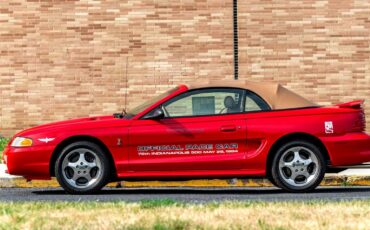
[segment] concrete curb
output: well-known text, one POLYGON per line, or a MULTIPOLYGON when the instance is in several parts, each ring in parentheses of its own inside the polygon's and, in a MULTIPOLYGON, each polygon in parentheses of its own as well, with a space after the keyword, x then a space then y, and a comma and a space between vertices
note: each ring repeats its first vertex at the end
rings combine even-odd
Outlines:
MULTIPOLYGON (((274 186, 266 179, 232 179, 230 180, 200 180, 178 181, 148 181, 132 182, 126 181, 111 183, 106 186, 110 187, 114 187, 118 188, 123 187, 127 188, 152 187, 269 187, 274 186)), ((46 181, 44 180, 35 180, 27 182, 24 178, 0 178, 0 188, 53 188, 60 187, 57 181, 54 179, 46 181)), ((321 186, 370 186, 370 176, 347 176, 327 175, 321 184, 321 186)))

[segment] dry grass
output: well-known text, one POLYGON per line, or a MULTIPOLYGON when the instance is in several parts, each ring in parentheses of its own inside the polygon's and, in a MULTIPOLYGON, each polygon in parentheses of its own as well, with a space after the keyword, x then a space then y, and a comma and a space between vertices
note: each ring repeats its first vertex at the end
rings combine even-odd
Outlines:
POLYGON ((6 229, 301 229, 368 229, 370 225, 370 201, 336 202, 254 202, 230 202, 199 204, 184 204, 167 200, 161 201, 150 201, 135 203, 125 203, 121 202, 105 203, 92 202, 82 203, 52 202, 0 203, 0 229, 6 229))

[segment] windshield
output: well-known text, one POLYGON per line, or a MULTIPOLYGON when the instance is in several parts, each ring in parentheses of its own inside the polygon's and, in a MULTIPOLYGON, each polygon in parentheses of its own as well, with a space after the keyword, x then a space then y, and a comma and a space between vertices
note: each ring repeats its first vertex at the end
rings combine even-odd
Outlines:
POLYGON ((156 102, 166 97, 179 89, 179 87, 176 87, 172 89, 167 91, 166 92, 152 98, 137 106, 129 110, 128 113, 130 116, 134 116, 142 112, 152 105, 156 102))

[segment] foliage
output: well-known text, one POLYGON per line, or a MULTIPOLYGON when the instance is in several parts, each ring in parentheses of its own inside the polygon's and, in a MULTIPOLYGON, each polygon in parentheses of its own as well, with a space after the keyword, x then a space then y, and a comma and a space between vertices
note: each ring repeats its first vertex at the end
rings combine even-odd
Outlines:
POLYGON ((10 139, 6 138, 4 138, 0 137, 0 163, 2 158, 2 153, 4 149, 8 143, 10 139))

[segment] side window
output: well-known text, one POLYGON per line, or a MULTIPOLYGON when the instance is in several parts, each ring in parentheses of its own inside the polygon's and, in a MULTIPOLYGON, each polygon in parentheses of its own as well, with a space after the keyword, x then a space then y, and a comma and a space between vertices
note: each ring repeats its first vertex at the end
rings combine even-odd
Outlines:
POLYGON ((271 110, 270 106, 260 97, 254 93, 250 91, 246 91, 245 98, 245 103, 244 110, 245 112, 260 111, 264 111, 271 110))
POLYGON ((227 88, 218 88, 216 89, 203 89, 186 92, 163 104, 163 109, 166 117, 173 117, 194 116, 207 115, 226 114, 239 113, 243 111, 244 91, 239 89, 227 88))

